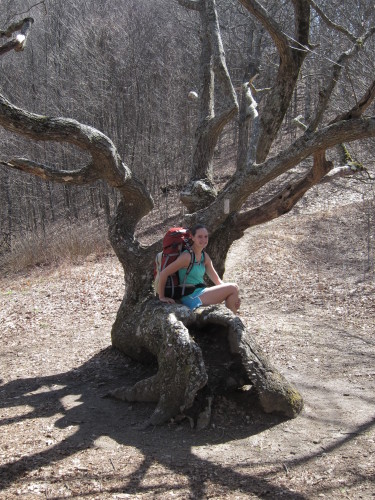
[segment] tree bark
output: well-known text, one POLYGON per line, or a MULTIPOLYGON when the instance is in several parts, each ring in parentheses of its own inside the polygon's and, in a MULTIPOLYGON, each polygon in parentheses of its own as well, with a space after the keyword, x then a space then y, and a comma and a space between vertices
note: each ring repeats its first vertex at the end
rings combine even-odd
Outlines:
MULTIPOLYGON (((217 193, 213 186, 213 162, 214 152, 223 129, 235 116, 238 110, 237 98, 227 68, 218 20, 215 0, 201 0, 199 11, 201 19, 202 31, 201 40, 202 44, 200 69, 202 86, 200 98, 200 120, 196 130, 196 143, 193 155, 191 181, 185 186, 180 195, 181 200, 190 212, 194 212, 209 205, 215 198, 217 193), (215 101, 215 85, 221 93, 221 101, 219 106, 215 101)), ((197 6, 194 1, 190 8, 197 6)), ((184 1, 185 6, 189 5, 184 1)))
MULTIPOLYGON (((157 359, 157 372, 149 378, 140 381, 131 387, 123 386, 111 392, 110 396, 127 401, 143 401, 156 403, 156 408, 144 425, 158 425, 179 414, 184 414, 193 404, 199 390, 208 385, 210 399, 221 390, 234 390, 250 384, 256 391, 261 406, 265 412, 275 412, 292 419, 299 414, 303 405, 302 397, 298 392, 271 364, 244 326, 240 319, 223 306, 212 306, 199 309, 193 312, 184 306, 163 304, 156 299, 147 298, 131 309, 126 301, 121 306, 112 330, 112 344, 132 358, 145 362, 153 357, 157 359), (205 345, 200 338, 209 330, 210 343, 205 345), (207 373, 205 360, 210 357, 210 374, 207 373), (215 347, 220 353, 218 365, 218 355, 210 356, 215 347)), ((201 410, 206 411, 206 403, 201 410)))
POLYGON ((260 3, 255 0, 239 0, 243 5, 264 27, 268 31, 274 42, 280 57, 280 62, 277 75, 273 86, 266 99, 260 119, 260 129, 257 146, 256 162, 260 163, 265 160, 275 139, 290 103, 303 62, 307 54, 309 46, 308 38, 309 34, 309 23, 310 11, 309 4, 303 0, 293 0, 295 22, 294 47, 290 42, 280 26, 270 16, 260 3))

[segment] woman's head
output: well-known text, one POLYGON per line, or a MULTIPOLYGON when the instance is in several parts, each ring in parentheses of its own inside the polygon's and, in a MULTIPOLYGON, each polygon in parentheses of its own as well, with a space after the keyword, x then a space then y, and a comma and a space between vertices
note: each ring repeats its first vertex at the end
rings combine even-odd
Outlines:
POLYGON ((191 238, 193 242, 193 245, 202 249, 206 247, 208 243, 208 231, 206 227, 202 224, 197 224, 192 227, 190 231, 191 235, 191 238))
POLYGON ((195 236, 196 232, 201 229, 205 229, 208 233, 207 227, 205 225, 198 223, 197 222, 190 230, 190 232, 192 236, 195 236))

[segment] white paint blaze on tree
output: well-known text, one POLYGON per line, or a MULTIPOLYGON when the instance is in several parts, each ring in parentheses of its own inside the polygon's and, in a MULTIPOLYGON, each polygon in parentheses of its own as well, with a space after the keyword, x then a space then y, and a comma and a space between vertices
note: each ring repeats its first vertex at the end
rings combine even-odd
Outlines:
MULTIPOLYGON (((330 102, 347 64, 362 51, 375 29, 371 27, 356 34, 344 29, 327 16, 314 2, 306 0, 284 2, 288 19, 288 35, 279 22, 261 2, 254 0, 240 0, 247 21, 267 32, 278 54, 278 65, 263 95, 256 87, 256 77, 262 70, 261 51, 257 51, 256 60, 249 60, 241 86, 235 88, 228 70, 215 0, 178 0, 181 9, 188 9, 200 19, 201 58, 200 63, 199 115, 190 181, 181 191, 181 199, 188 209, 187 224, 198 221, 207 225, 211 233, 209 252, 221 275, 224 270, 226 255, 233 242, 242 237, 245 230, 288 212, 309 189, 324 179, 335 166, 326 156, 328 151, 340 144, 375 137, 375 118, 364 114, 374 100, 375 81, 361 82, 362 94, 347 103, 347 109, 333 117, 330 102), (308 120, 301 121, 295 140, 287 142, 284 148, 273 149, 292 101, 301 70, 314 52, 309 40, 312 14, 334 32, 347 39, 342 54, 330 57, 331 62, 308 120), (218 189, 214 181, 214 152, 224 127, 238 119, 239 152, 237 168, 224 187, 218 189), (299 178, 285 186, 259 207, 247 209, 245 204, 258 190, 307 160, 311 160, 299 178)), ((159 240, 146 247, 135 238, 136 225, 153 209, 153 201, 147 188, 122 160, 113 142, 98 130, 68 118, 55 118, 29 112, 14 105, 4 96, 0 96, 0 125, 14 134, 20 134, 34 141, 52 141, 73 144, 91 157, 88 163, 81 168, 64 170, 23 158, 13 158, 2 161, 4 167, 22 171, 49 181, 65 184, 86 185, 100 179, 119 192, 120 201, 109 229, 110 242, 124 269, 125 294, 112 329, 112 344, 129 356, 140 361, 157 358, 158 370, 155 375, 130 387, 125 386, 113 392, 113 396, 129 401, 154 401, 157 407, 145 424, 160 424, 191 407, 198 393, 206 387, 225 387, 229 375, 236 385, 253 385, 265 412, 279 412, 288 417, 296 417, 302 409, 302 396, 271 364, 240 320, 221 305, 190 311, 185 306, 163 304, 152 295, 152 261, 162 245, 159 240), (216 370, 207 371, 205 360, 210 353, 199 343, 208 328, 218 350, 225 354, 216 370)), ((22 38, 0 48, 0 55, 23 46, 32 23, 26 19, 2 32, 2 36, 19 30, 22 38)))

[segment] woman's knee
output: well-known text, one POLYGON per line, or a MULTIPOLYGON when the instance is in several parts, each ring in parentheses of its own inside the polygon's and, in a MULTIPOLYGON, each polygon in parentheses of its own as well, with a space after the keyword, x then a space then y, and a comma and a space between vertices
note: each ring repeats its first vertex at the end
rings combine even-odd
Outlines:
POLYGON ((239 288, 237 284, 235 283, 228 283, 228 292, 229 290, 230 294, 234 294, 238 296, 239 292, 239 288))

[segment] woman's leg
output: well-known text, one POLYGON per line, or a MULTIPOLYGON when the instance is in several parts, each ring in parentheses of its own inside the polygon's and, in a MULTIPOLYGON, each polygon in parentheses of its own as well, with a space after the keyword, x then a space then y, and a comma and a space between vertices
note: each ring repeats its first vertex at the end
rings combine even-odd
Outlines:
POLYGON ((238 286, 234 283, 226 283, 218 285, 212 287, 206 288, 203 293, 199 295, 203 306, 209 305, 218 304, 224 301, 226 305, 230 310, 236 314, 240 304, 239 294, 239 290, 238 286))

